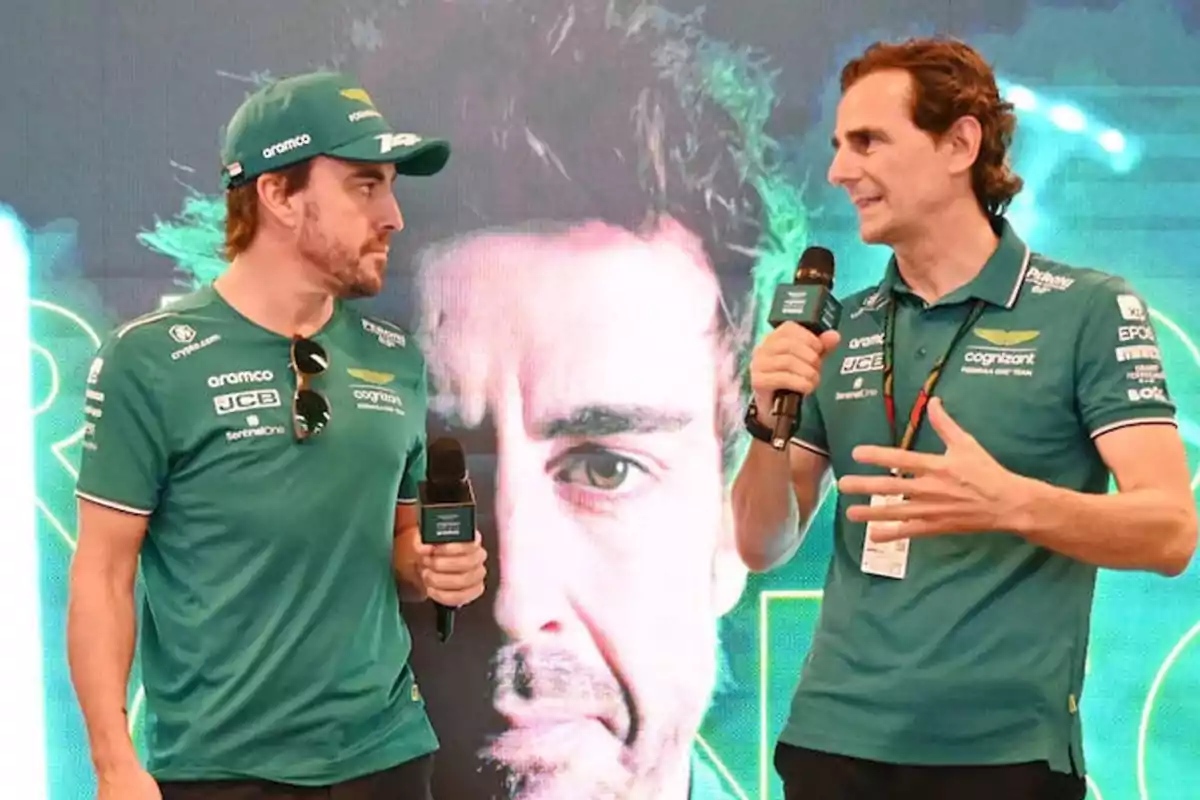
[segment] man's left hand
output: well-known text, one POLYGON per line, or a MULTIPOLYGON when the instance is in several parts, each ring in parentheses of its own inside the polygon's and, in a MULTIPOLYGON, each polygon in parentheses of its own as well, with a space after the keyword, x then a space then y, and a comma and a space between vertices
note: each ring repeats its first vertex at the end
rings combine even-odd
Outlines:
POLYGON ((473 543, 459 542, 432 545, 423 543, 417 544, 420 573, 428 598, 449 608, 458 608, 478 599, 483 593, 486 574, 486 551, 483 547, 481 537, 477 531, 473 543))
POLYGON ((934 398, 928 404, 928 420, 947 448, 943 455, 913 452, 891 447, 861 446, 854 449, 853 458, 859 463, 879 466, 896 473, 888 476, 844 476, 837 483, 842 494, 868 496, 903 496, 903 502, 871 506, 858 504, 847 509, 847 518, 852 521, 894 523, 874 526, 871 541, 884 542, 914 537, 1002 530, 1010 517, 1022 479, 1004 468, 969 434, 948 415, 939 398, 934 398))

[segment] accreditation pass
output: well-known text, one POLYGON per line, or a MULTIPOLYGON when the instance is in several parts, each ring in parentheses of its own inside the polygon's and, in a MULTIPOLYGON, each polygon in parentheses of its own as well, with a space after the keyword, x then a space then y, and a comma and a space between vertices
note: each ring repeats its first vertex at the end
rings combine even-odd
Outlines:
MULTIPOLYGON (((910 540, 906 539, 884 542, 872 541, 872 534, 893 530, 899 526, 899 522, 873 521, 868 523, 863 548, 861 568, 864 573, 896 579, 903 579, 906 574, 910 545, 910 540)), ((904 503, 903 495, 873 495, 870 502, 871 507, 904 503)))

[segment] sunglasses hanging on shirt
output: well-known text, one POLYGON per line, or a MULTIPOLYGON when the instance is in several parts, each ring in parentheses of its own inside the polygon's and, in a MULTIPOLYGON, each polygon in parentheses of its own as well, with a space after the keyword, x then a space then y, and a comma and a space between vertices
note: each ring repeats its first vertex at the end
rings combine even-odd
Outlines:
POLYGON ((292 339, 290 355, 292 368, 297 377, 297 387, 293 397, 292 408, 293 426, 297 441, 302 442, 322 432, 331 420, 331 407, 326 397, 310 386, 313 379, 325 372, 329 365, 328 355, 321 345, 308 338, 297 336, 292 339))

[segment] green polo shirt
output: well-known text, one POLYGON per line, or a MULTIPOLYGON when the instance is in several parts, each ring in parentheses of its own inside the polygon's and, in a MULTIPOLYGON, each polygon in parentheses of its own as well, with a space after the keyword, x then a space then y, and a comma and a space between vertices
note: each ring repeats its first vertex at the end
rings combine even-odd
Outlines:
POLYGON ((409 661, 411 637, 400 612, 393 560, 396 503, 415 503, 425 471, 427 389, 424 357, 404 331, 340 303, 316 339, 328 355, 328 369, 311 382, 328 400, 332 418, 322 434, 300 444, 293 435, 292 402, 296 381, 291 365, 290 341, 247 320, 210 287, 201 288, 164 310, 130 321, 107 338, 91 368, 86 393, 86 424, 77 494, 87 500, 148 519, 139 565, 145 588, 139 626, 149 771, 160 781, 259 779, 305 786, 329 785, 390 768, 438 749, 409 661))
MULTIPOLYGON (((847 507, 868 501, 860 496, 838 496, 833 549, 819 622, 780 740, 794 745, 892 764, 996 764, 1046 760, 1056 772, 1085 772, 1079 714, 1096 569, 1001 531, 912 540, 905 578, 868 576, 860 567, 866 525, 845 520, 847 507)), ((804 405, 795 444, 828 456, 835 476, 883 472, 854 462, 850 452, 861 444, 892 445, 882 397, 882 342, 887 304, 896 302, 895 401, 901 432, 919 389, 978 299, 985 303, 983 314, 951 353, 936 391, 951 416, 1010 471, 1076 491, 1099 494, 1109 491, 1110 476, 1094 441, 1109 431, 1134 424, 1176 424, 1153 328, 1143 301, 1124 280, 1101 272, 1064 266, 1032 253, 1004 221, 997 222, 1000 245, 973 282, 931 305, 905 287, 893 258, 880 285, 847 298, 839 328, 842 344, 824 364, 821 385, 804 405)), ((941 453, 945 447, 926 420, 915 437, 914 450, 941 453)))

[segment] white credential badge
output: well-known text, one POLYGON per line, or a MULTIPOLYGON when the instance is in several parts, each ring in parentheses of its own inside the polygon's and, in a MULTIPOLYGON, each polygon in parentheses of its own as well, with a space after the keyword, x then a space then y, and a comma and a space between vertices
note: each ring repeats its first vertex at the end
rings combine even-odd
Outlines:
MULTIPOLYGON (((872 521, 868 523, 864 542, 861 566, 862 571, 867 574, 896 579, 903 579, 906 575, 910 544, 910 540, 906 539, 884 542, 873 541, 871 537, 876 533, 893 531, 900 526, 899 522, 872 521)), ((905 502, 904 497, 899 495, 871 496, 870 506, 874 507, 899 504, 905 502)))

